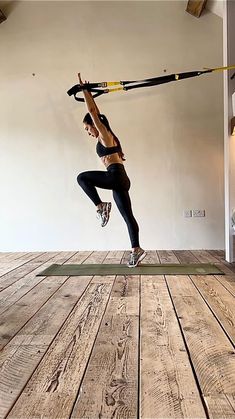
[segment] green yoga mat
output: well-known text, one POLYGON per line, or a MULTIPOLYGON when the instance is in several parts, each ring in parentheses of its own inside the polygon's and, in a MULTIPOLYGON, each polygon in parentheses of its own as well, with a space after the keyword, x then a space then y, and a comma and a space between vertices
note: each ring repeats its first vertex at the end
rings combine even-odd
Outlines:
POLYGON ((68 264, 62 265, 54 264, 49 267, 36 276, 90 276, 97 275, 101 276, 110 275, 199 275, 224 274, 216 265, 210 264, 142 264, 134 268, 130 268, 126 265, 116 264, 68 264))

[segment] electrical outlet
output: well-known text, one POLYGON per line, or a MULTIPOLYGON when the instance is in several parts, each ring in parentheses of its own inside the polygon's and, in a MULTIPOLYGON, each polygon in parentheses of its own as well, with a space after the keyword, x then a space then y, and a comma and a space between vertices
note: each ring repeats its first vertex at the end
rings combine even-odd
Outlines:
POLYGON ((192 210, 184 210, 183 214, 184 218, 187 218, 192 217, 192 210))
POLYGON ((195 217, 205 217, 205 210, 192 210, 192 216, 195 217))

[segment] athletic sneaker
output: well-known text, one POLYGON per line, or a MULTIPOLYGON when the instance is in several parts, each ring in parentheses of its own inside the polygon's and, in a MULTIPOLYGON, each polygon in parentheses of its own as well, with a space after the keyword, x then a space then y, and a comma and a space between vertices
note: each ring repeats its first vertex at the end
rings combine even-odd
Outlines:
POLYGON ((139 263, 146 255, 146 252, 142 249, 141 248, 136 251, 131 252, 129 261, 128 266, 129 267, 136 267, 139 263))
POLYGON ((102 208, 97 210, 97 218, 100 219, 101 223, 102 228, 103 227, 107 224, 109 220, 109 216, 111 209, 111 202, 106 202, 102 203, 102 208))

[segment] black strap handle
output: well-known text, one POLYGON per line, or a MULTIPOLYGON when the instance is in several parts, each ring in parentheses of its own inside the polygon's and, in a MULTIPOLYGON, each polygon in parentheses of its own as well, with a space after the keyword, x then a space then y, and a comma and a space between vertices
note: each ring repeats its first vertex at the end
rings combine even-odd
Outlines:
MULTIPOLYGON (((95 98, 107 92, 103 91, 97 91, 96 93, 91 96, 94 98, 95 98)), ((82 98, 77 97, 75 93, 74 96, 75 100, 81 102, 85 102, 85 100, 82 96, 82 98)))
POLYGON ((85 84, 81 86, 82 85, 77 84, 75 85, 67 91, 67 94, 70 96, 74 95, 75 100, 81 102, 85 102, 84 98, 83 97, 79 98, 77 95, 77 93, 84 91, 82 90, 87 90, 91 92, 91 95, 94 91, 96 93, 91 96, 94 98, 95 98, 105 93, 107 93, 107 90, 102 90, 95 88, 97 87, 97 83, 88 83, 90 84, 85 84))

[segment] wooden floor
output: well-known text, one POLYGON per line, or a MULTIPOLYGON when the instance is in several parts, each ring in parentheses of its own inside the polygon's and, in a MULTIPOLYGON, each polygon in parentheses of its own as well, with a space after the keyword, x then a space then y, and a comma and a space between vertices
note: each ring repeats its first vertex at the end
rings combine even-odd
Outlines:
POLYGON ((211 262, 218 264, 224 272, 225 276, 133 276, 129 276, 83 277, 36 277, 37 273, 54 263, 126 263, 129 253, 115 252, 0 253, 0 418, 100 418, 145 418, 199 418, 228 419, 235 418, 235 266, 225 262, 223 251, 150 251, 143 262, 180 263, 211 262))

